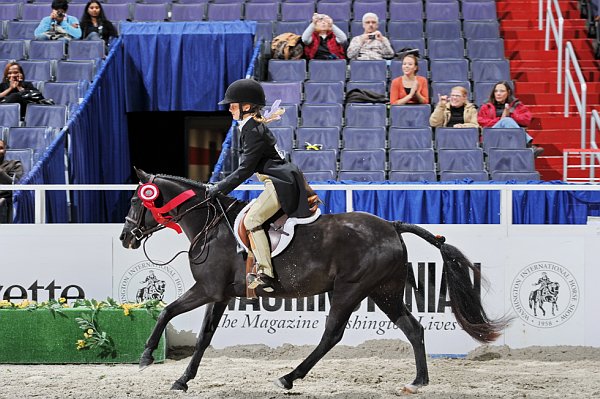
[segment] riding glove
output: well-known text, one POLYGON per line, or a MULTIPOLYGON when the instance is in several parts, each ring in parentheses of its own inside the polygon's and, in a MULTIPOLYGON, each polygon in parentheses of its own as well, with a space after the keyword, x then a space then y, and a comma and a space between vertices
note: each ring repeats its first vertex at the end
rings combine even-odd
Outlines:
POLYGON ((221 193, 219 189, 218 185, 209 185, 206 190, 206 196, 208 199, 213 200, 221 193))

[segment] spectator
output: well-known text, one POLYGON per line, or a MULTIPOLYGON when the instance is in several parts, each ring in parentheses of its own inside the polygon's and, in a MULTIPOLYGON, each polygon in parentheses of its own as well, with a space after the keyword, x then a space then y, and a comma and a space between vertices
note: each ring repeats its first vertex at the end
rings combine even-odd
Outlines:
POLYGON ((403 56, 402 63, 403 76, 395 78, 392 82, 390 90, 390 101, 391 105, 418 104, 429 104, 429 99, 428 82, 426 78, 416 75, 418 68, 418 58, 412 54, 403 56))
POLYGON ((364 34, 354 37, 351 41, 347 51, 347 55, 349 59, 364 60, 375 60, 388 59, 394 57, 394 51, 389 41, 378 29, 378 16, 373 13, 365 13, 362 18, 362 22, 364 30, 364 34))
POLYGON ((108 44, 111 37, 117 37, 118 35, 114 26, 106 17, 101 4, 98 0, 90 0, 86 5, 84 13, 81 18, 81 23, 82 37, 86 40, 103 40, 108 44))
POLYGON ((315 13, 313 16, 312 21, 302 34, 302 40, 304 44, 304 52, 307 59, 345 59, 344 45, 347 41, 347 37, 345 33, 333 24, 333 20, 328 15, 315 13))
MULTIPOLYGON (((4 140, 0 140, 0 184, 12 184, 23 176, 23 167, 20 161, 16 160, 5 160, 5 155, 7 146, 4 140)), ((0 190, 0 223, 9 223, 12 207, 12 190, 0 190)))
POLYGON ((447 127, 462 128, 479 127, 477 109, 475 105, 468 101, 468 92, 463 86, 456 86, 451 89, 450 95, 438 95, 439 101, 434 111, 430 117, 430 125, 433 127, 447 127))
POLYGON ((79 20, 75 17, 66 14, 68 7, 68 2, 65 0, 53 0, 51 7, 52 10, 50 16, 43 18, 34 32, 35 38, 37 40, 60 40, 68 42, 73 39, 80 39, 82 34, 79 24, 79 20))
POLYGON ((0 103, 19 103, 20 105, 21 118, 24 118, 26 112, 26 108, 29 103, 36 103, 43 99, 42 94, 34 87, 32 83, 26 81, 22 67, 18 62, 9 62, 6 66, 4 70, 3 80, 0 84, 0 103))
MULTIPOLYGON (((528 108, 521 101, 514 97, 512 88, 508 82, 504 81, 499 81, 494 87, 487 103, 483 104, 478 114, 478 121, 481 126, 485 128, 527 128, 531 122, 532 115, 528 108)), ((545 150, 541 147, 535 146, 532 142, 533 138, 526 132, 527 141, 527 145, 533 149, 536 157, 540 155, 545 150)))

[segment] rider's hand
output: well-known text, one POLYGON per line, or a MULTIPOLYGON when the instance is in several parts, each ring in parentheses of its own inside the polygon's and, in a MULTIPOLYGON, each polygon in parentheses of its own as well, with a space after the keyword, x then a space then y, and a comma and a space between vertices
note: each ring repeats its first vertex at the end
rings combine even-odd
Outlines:
POLYGON ((206 197, 211 200, 214 200, 220 193, 220 189, 219 191, 218 185, 209 185, 206 190, 206 197))

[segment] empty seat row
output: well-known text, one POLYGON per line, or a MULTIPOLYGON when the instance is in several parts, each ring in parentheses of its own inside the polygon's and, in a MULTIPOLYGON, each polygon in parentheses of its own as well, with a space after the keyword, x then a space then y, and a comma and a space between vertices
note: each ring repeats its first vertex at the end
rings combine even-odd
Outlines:
POLYGON ((86 41, 80 40, 71 42, 68 47, 68 53, 64 41, 42 41, 18 39, 13 40, 4 40, 0 41, 0 60, 22 60, 26 59, 49 60, 59 60, 67 58, 67 54, 69 60, 88 60, 101 59, 105 56, 104 41, 86 41))
MULTIPOLYGON (((57 61, 53 60, 23 60, 19 62, 24 71, 26 81, 52 81, 69 82, 92 81, 96 72, 96 63, 94 60, 66 61, 61 60, 57 61)), ((0 60, 0 71, 4 69, 9 60, 0 60)))
MULTIPOLYGON (((39 127, 41 126, 61 129, 66 125, 69 108, 65 105, 48 105, 28 104, 25 116, 24 125, 28 127, 39 127)), ((0 127, 21 127, 20 112, 20 104, 14 103, 8 104, 0 104, 0 127)))
POLYGON ((59 131, 58 129, 45 126, 38 127, 20 127, 0 128, 0 137, 3 137, 3 141, 12 149, 33 149, 33 163, 37 162, 45 150, 54 140, 59 131))

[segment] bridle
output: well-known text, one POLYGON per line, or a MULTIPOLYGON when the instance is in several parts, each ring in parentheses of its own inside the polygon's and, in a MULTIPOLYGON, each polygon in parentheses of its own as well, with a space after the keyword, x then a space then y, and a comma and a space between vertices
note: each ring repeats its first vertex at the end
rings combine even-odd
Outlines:
MULTIPOLYGON (((220 215, 217 211, 217 207, 212 203, 210 198, 207 197, 174 216, 169 215, 169 213, 191 199, 198 196, 191 188, 179 194, 160 207, 155 206, 154 201, 158 198, 160 191, 157 185, 153 183, 155 176, 152 176, 148 183, 140 184, 138 191, 138 197, 142 202, 143 206, 136 219, 126 216, 125 220, 135 225, 130 231, 134 238, 139 241, 143 240, 143 248, 145 256, 151 263, 161 266, 169 264, 182 253, 186 253, 191 254, 194 249, 200 240, 203 240, 200 252, 193 258, 190 257, 190 262, 194 262, 205 252, 208 235, 208 232, 218 225, 224 217, 231 230, 231 227, 226 214, 235 204, 237 201, 232 202, 225 210, 219 201, 220 211, 220 215), (204 225, 192 240, 188 251, 181 251, 174 255, 168 262, 162 263, 156 263, 150 259, 146 251, 146 241, 156 232, 166 228, 170 228, 181 234, 182 230, 178 223, 181 219, 194 210, 199 210, 207 207, 208 211, 204 225), (144 221, 146 216, 146 211, 151 212, 154 219, 157 222, 156 226, 146 229, 144 225, 144 221)), ((204 263, 205 259, 198 263, 204 263)))

